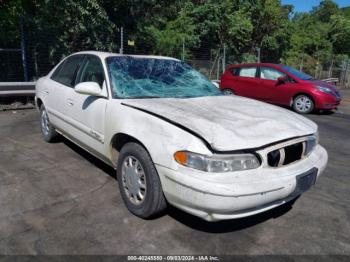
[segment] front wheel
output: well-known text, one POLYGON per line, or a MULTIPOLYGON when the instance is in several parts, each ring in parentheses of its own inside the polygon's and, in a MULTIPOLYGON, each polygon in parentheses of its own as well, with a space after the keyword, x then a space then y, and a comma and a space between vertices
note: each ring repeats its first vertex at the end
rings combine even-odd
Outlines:
POLYGON ((149 154, 141 145, 132 142, 126 144, 121 150, 118 160, 117 171, 117 178, 121 195, 126 206, 130 212, 139 217, 147 219, 159 215, 166 207, 166 201, 162 189, 160 179, 149 154))
POLYGON ((293 101, 293 110, 298 113, 305 114, 307 114, 313 111, 314 107, 314 103, 312 99, 309 96, 305 95, 298 95, 293 101))
POLYGON ((224 95, 234 95, 234 92, 230 89, 225 89, 222 91, 224 95))

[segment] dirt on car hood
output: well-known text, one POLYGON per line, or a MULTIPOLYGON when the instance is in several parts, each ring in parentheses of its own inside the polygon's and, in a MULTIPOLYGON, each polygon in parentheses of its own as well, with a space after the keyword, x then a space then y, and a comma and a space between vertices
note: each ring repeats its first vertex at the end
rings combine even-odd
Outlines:
POLYGON ((180 125, 194 132, 203 138, 210 144, 213 149, 220 151, 228 151, 261 147, 265 145, 290 138, 313 134, 317 131, 317 125, 313 122, 302 116, 283 108, 264 103, 259 101, 237 96, 215 96, 211 97, 189 98, 182 99, 174 98, 138 99, 124 100, 123 104, 151 113, 156 116, 180 125))

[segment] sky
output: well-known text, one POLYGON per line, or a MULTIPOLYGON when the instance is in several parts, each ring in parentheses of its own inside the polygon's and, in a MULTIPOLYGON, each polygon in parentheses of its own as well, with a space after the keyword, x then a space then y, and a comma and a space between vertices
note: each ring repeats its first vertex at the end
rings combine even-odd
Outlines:
MULTIPOLYGON (((320 1, 318 0, 282 0, 282 4, 292 4, 294 7, 294 11, 297 12, 307 12, 311 10, 312 8, 313 7, 319 5, 320 1)), ((341 7, 350 6, 350 0, 333 0, 333 2, 337 3, 339 7, 341 7)))

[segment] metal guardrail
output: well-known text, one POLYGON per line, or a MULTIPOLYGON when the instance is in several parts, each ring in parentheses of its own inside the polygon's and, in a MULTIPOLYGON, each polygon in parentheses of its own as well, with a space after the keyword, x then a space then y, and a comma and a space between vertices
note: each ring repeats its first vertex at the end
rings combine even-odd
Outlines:
POLYGON ((339 79, 337 78, 329 78, 325 79, 322 79, 322 81, 329 83, 338 83, 339 81, 339 79))
POLYGON ((220 80, 211 80, 211 81, 218 89, 220 86, 220 80))
POLYGON ((35 88, 36 82, 0 82, 0 97, 15 96, 34 96, 35 94, 35 88))

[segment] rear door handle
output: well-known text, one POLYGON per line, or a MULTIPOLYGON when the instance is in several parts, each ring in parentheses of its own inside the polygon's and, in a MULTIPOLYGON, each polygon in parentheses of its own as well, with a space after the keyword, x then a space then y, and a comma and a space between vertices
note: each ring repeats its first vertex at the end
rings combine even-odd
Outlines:
POLYGON ((47 90, 43 90, 44 94, 48 95, 49 93, 49 91, 47 90))

